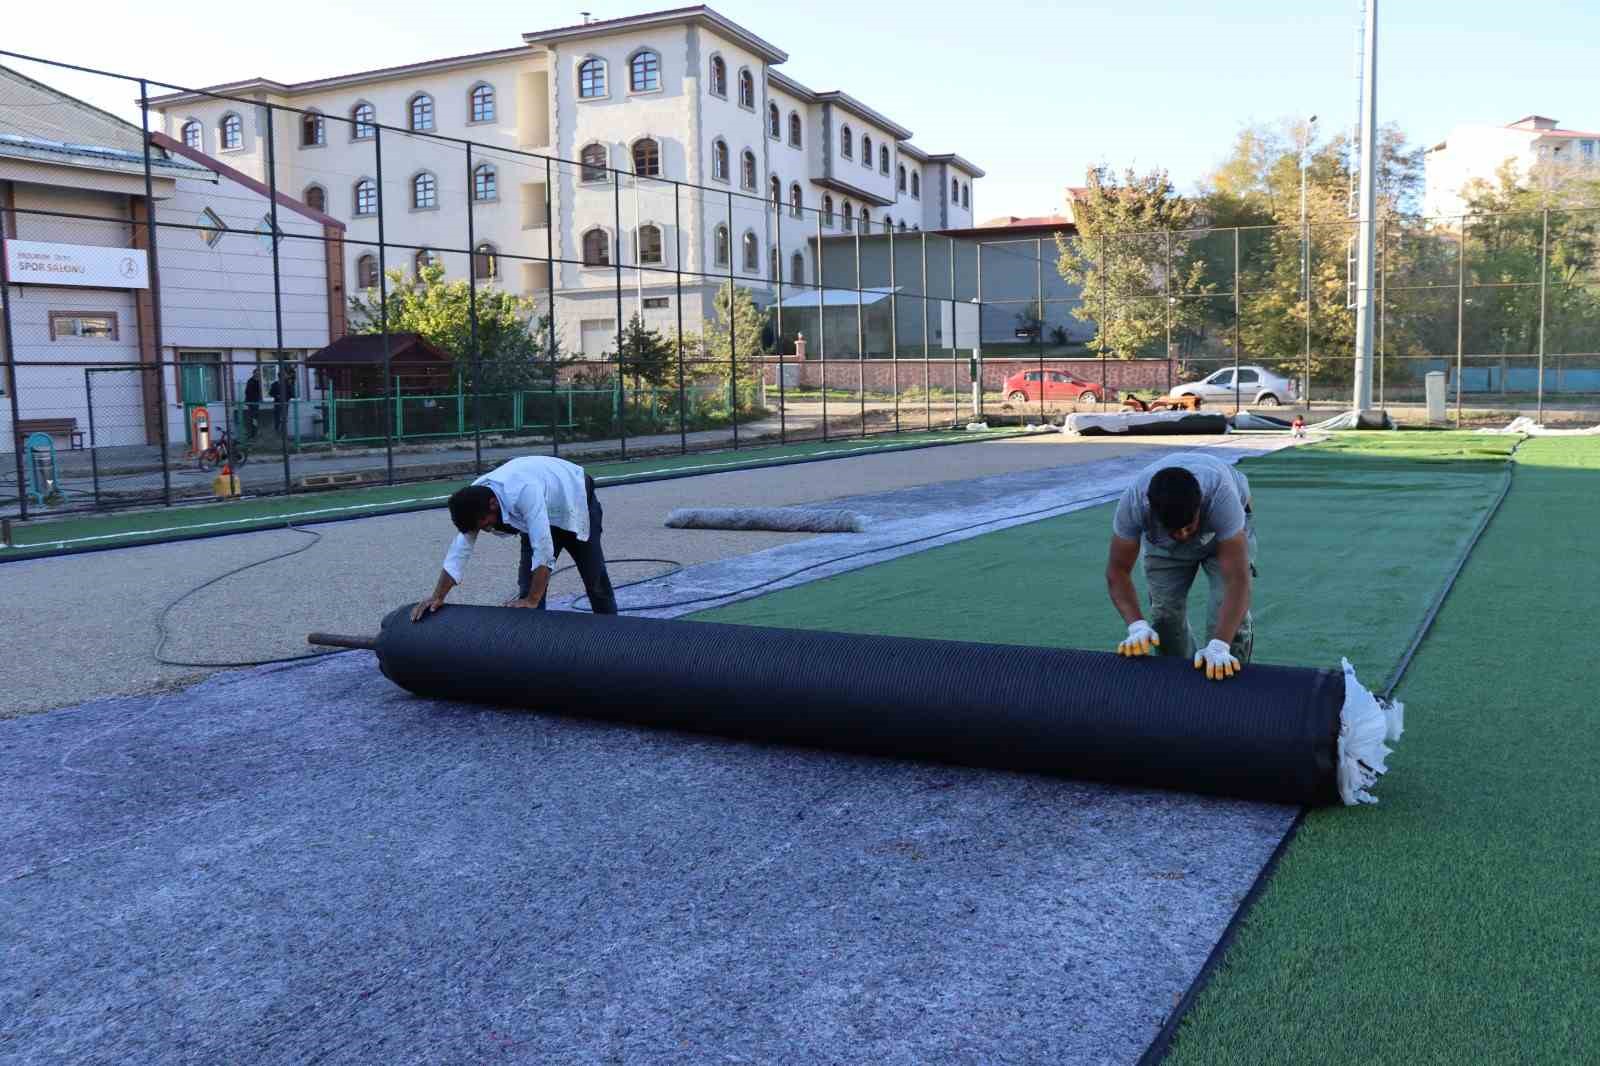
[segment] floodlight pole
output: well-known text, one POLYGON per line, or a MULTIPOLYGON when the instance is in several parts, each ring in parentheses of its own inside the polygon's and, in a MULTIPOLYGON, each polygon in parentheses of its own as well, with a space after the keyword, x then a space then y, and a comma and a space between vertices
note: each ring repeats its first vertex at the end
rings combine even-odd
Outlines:
POLYGON ((1373 397, 1374 302, 1373 297, 1376 188, 1376 124, 1377 0, 1364 0, 1365 15, 1361 109, 1359 139, 1360 165, 1359 181, 1357 283, 1358 287, 1353 407, 1358 413, 1371 408, 1373 397))

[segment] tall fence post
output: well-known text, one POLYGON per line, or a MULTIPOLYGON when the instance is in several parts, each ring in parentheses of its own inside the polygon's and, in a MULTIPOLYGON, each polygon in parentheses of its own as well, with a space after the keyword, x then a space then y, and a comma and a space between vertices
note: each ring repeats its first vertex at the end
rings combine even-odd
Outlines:
MULTIPOLYGON (((167 444, 168 435, 164 365, 162 361, 163 342, 161 289, 151 154, 148 95, 148 80, 140 79, 140 91, 145 219, 150 291, 152 344, 157 382, 156 397, 158 419, 157 434, 161 461, 164 503, 170 507, 172 501, 171 473, 167 444)), ((19 464, 19 496, 24 495, 19 464)), ((8 359, 15 359, 8 337, 8 359)))
POLYGON ((377 209, 380 315, 380 333, 383 356, 384 403, 383 408, 386 460, 386 483, 392 485, 394 481, 394 439, 395 422, 392 391, 392 355, 387 314, 387 283, 385 217, 387 209, 382 162, 382 126, 374 125, 373 130, 375 166, 375 179, 377 186, 377 209))
POLYGON ((863 216, 855 229, 853 242, 855 263, 853 283, 856 295, 857 325, 858 396, 859 418, 862 438, 867 435, 865 388, 865 367, 866 351, 863 294, 863 281, 861 255, 861 233, 869 228, 870 223, 863 208, 863 216))
POLYGON ((1042 237, 1036 237, 1035 264, 1036 312, 1036 346, 1037 350, 1040 386, 1040 419, 1042 424, 1048 420, 1045 400, 1047 381, 1043 337, 1045 325, 1045 307, 1043 298, 1042 271, 1042 237))
POLYGON ((1165 355, 1168 394, 1173 389, 1173 368, 1174 358, 1172 336, 1172 311, 1174 300, 1172 293, 1172 231, 1168 228, 1165 232, 1165 270, 1163 295, 1164 299, 1165 355))
POLYGON ((280 244, 276 178, 275 107, 269 103, 264 105, 266 112, 266 171, 269 196, 269 239, 272 257, 276 377, 284 410, 284 422, 280 429, 280 447, 286 495, 293 492, 292 474, 288 443, 290 423, 296 420, 295 382, 293 378, 285 378, 284 337, 283 331, 280 244))
POLYGON ((925 417, 924 430, 932 429, 931 379, 931 355, 930 334, 928 322, 928 284, 927 233, 919 229, 920 237, 920 296, 919 301, 921 320, 921 335, 923 352, 925 417))
POLYGON ((617 334, 616 370, 617 386, 617 413, 620 442, 620 456, 623 461, 627 458, 627 441, 626 410, 627 398, 625 376, 625 352, 622 293, 622 238, 620 190, 622 171, 613 169, 608 172, 613 186, 614 208, 614 228, 613 253, 617 334))
POLYGON ((1549 208, 1545 207, 1542 212, 1542 223, 1539 290, 1540 296, 1538 331, 1538 370, 1536 422, 1543 422, 1547 310, 1548 246, 1549 226, 1549 208))
MULTIPOLYGON (((7 213, 0 210, 0 338, 5 350, 6 388, 11 415, 11 443, 15 464, 19 511, 19 519, 28 520, 28 503, 25 485, 25 469, 23 451, 18 427, 20 423, 20 406, 15 365, 15 351, 10 298, 10 280, 5 266, 8 222, 7 213)), ((158 411, 164 416, 164 396, 158 401, 158 411)), ((93 448, 92 431, 90 443, 93 448)), ((95 482, 98 491, 98 476, 95 482)))
POLYGON ((737 305, 735 289, 735 231, 733 207, 733 195, 730 190, 726 195, 727 211, 727 277, 728 295, 727 308, 730 354, 730 412, 732 420, 732 442, 735 449, 739 446, 737 359, 737 305))
POLYGON ((829 437, 828 412, 827 352, 826 347, 825 318, 826 290, 824 284, 824 273, 823 212, 819 210, 816 228, 816 277, 818 318, 817 343, 822 414, 822 438, 825 443, 829 437))
MULTIPOLYGON (((783 295, 784 269, 786 265, 782 235, 782 221, 784 205, 781 200, 774 202, 774 245, 771 257, 773 264, 776 290, 774 352, 778 359, 777 377, 780 396, 780 445, 786 444, 786 427, 782 401, 783 387, 783 295)), ((764 399, 765 369, 770 363, 770 358, 763 361, 760 380, 764 399)))
POLYGON ((1309 222, 1303 222, 1302 229, 1304 246, 1302 260, 1303 297, 1304 304, 1303 355, 1303 381, 1302 402, 1309 414, 1311 408, 1311 349, 1313 304, 1311 282, 1310 260, 1312 247, 1309 222))
POLYGON ((481 356, 479 341, 476 282, 478 270, 478 257, 475 236, 476 177, 473 163, 472 144, 469 140, 465 146, 467 212, 466 210, 469 295, 469 344, 471 355, 474 435, 474 475, 482 473, 481 420, 480 396, 482 391, 481 356))
POLYGON ((1380 270, 1378 292, 1378 386, 1377 405, 1380 410, 1386 409, 1386 286, 1390 251, 1388 239, 1389 219, 1386 215, 1381 225, 1378 245, 1380 270))
POLYGON ((553 235, 556 224, 554 213, 553 169, 551 160, 547 156, 545 164, 546 251, 545 255, 547 308, 547 349, 549 354, 551 379, 549 392, 550 406, 552 455, 559 456, 560 407, 558 393, 559 364, 556 313, 553 235))
POLYGON ((680 454, 687 454, 686 419, 686 402, 684 364, 683 279, 683 261, 684 247, 681 216, 681 186, 675 180, 672 184, 674 196, 674 263, 675 301, 677 325, 676 347, 677 357, 677 379, 680 439, 680 454))
POLYGON ((1464 322, 1464 284, 1467 247, 1468 225, 1468 216, 1462 215, 1460 219, 1460 235, 1458 243, 1457 320, 1456 377, 1456 429, 1461 429, 1463 422, 1464 322))
POLYGON ((889 266, 890 346, 893 400, 894 408, 894 431, 897 435, 901 430, 898 367, 899 356, 898 347, 897 311, 896 256, 893 227, 886 220, 885 227, 887 238, 889 266))
POLYGON ((1235 411, 1236 415, 1241 407, 1241 387, 1239 371, 1241 352, 1241 282, 1239 236, 1239 227, 1233 227, 1233 286, 1234 308, 1233 336, 1235 411))
POLYGON ((1101 391, 1099 399, 1103 405, 1108 385, 1107 359, 1109 318, 1109 236, 1102 236, 1100 262, 1101 316, 1098 328, 1099 338, 1099 354, 1101 374, 1101 391))

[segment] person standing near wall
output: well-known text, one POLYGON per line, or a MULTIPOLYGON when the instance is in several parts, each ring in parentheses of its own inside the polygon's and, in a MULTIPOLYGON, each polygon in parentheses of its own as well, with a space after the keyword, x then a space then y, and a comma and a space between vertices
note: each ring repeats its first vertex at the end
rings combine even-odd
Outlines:
POLYGON ((259 369, 252 371, 245 388, 245 405, 246 409, 245 432, 248 440, 255 440, 259 431, 259 416, 262 399, 262 392, 259 369))
POLYGON ((273 413, 274 429, 280 437, 285 434, 288 404, 290 397, 290 391, 285 376, 279 375, 272 383, 269 389, 269 393, 273 403, 273 413))

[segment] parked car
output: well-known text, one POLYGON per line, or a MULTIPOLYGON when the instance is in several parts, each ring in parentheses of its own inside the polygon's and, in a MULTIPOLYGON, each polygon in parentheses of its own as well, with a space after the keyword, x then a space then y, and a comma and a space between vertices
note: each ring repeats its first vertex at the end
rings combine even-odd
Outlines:
POLYGON ((1203 379, 1174 387, 1168 395, 1174 397, 1189 395, 1198 397, 1205 403, 1233 402, 1236 397, 1242 405, 1271 407, 1298 401, 1298 387, 1295 381, 1272 372, 1259 365, 1237 367, 1237 382, 1233 366, 1220 369, 1203 379))
POLYGON ((1014 403, 1039 403, 1042 389, 1044 401, 1093 404, 1103 399, 1109 403, 1116 403, 1119 397, 1115 389, 1104 388, 1098 383, 1084 380, 1066 371, 1033 369, 1015 372, 1004 381, 1003 392, 1007 399, 1014 403))

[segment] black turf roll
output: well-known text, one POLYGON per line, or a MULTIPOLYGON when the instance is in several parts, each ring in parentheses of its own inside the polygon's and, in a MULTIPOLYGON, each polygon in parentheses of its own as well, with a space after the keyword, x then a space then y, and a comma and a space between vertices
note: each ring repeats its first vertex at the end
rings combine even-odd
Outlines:
POLYGON ((1225 415, 1208 413, 1186 414, 1181 419, 1140 421, 1138 413, 1132 413, 1127 420, 1127 428, 1114 429, 1091 425, 1073 431, 1084 436, 1097 435, 1120 437, 1127 436, 1224 434, 1228 432, 1228 423, 1225 415))
POLYGON ((1337 804, 1336 747, 1345 683, 1341 672, 1258 665, 1225 682, 1209 682, 1184 659, 1128 659, 1109 653, 557 612, 452 605, 412 624, 408 605, 385 618, 377 652, 385 676, 422 697, 488 703, 770 742, 778 742, 1304 805, 1337 804))

